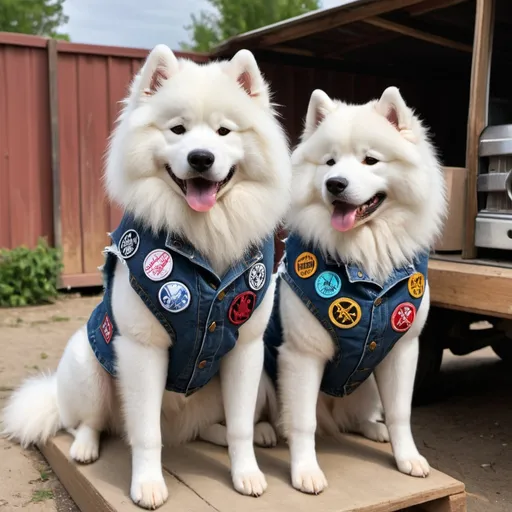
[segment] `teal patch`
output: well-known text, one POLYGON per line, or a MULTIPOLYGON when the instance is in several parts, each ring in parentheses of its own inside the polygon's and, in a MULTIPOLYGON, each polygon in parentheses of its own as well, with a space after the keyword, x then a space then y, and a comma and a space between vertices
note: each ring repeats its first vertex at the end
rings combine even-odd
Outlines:
POLYGON ((341 280, 339 276, 333 272, 329 271, 323 271, 317 278, 315 282, 315 288, 316 292, 320 297, 325 298, 331 298, 337 295, 341 289, 341 280))

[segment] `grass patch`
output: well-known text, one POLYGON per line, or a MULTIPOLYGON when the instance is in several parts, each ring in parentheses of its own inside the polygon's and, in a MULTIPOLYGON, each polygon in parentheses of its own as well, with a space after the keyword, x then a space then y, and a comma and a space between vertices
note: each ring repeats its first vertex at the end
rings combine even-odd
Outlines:
POLYGON ((48 355, 46 353, 42 352, 40 355, 41 359, 44 360, 48 358, 48 355))
POLYGON ((31 500, 32 503, 38 503, 51 499, 53 499, 53 491, 48 489, 40 489, 42 490, 38 490, 34 491, 31 500))
POLYGON ((51 321, 56 322, 66 322, 70 320, 70 317, 55 315, 53 315, 50 319, 51 321))

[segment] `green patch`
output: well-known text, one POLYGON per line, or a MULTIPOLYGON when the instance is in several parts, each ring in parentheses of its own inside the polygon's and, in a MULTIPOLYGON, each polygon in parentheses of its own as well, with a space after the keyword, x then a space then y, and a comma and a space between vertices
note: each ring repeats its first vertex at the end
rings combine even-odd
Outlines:
POLYGON ((53 491, 49 489, 40 489, 42 490, 38 490, 34 491, 31 500, 32 503, 38 503, 51 499, 53 499, 53 491))
POLYGON ((48 358, 48 355, 46 353, 42 352, 40 355, 41 359, 44 360, 48 358))
POLYGON ((46 470, 42 469, 38 472, 40 473, 40 478, 42 482, 46 482, 49 478, 48 472, 46 470))
POLYGON ((53 322, 66 322, 70 320, 70 318, 65 316, 54 315, 49 319, 53 322))

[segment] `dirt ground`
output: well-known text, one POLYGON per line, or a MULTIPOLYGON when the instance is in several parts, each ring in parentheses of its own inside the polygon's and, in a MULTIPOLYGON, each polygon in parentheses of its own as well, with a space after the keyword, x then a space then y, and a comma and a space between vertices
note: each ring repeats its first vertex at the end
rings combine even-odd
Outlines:
MULTIPOLYGON (((488 348, 461 358, 446 353, 441 375, 433 387, 433 393, 437 398, 428 404, 413 409, 413 427, 418 447, 434 467, 464 482, 469 493, 468 512, 512 512, 512 372, 488 348)), ((99 297, 75 297, 62 298, 55 305, 32 308, 0 310, 0 409, 4 405, 7 397, 25 376, 55 368, 68 338, 86 320, 99 297)), ((78 510, 37 450, 22 450, 17 446, 0 438, 0 511, 9 512, 24 508, 29 512, 77 512, 78 510)))

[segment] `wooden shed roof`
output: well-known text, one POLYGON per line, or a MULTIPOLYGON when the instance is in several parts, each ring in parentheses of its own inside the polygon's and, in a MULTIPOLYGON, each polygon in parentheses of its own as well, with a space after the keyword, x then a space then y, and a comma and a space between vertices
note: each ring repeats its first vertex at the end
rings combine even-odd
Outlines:
MULTIPOLYGON (((227 56, 242 48, 248 48, 256 52, 316 59, 318 61, 341 61, 349 67, 354 64, 373 72, 377 66, 393 73, 396 68, 407 69, 409 73, 433 73, 438 72, 442 74, 467 73, 471 62, 472 44, 474 32, 475 0, 354 0, 336 7, 319 10, 233 37, 218 46, 214 51, 215 56, 227 56)), ((512 20, 512 2, 498 2, 507 11, 496 18, 512 20)), ((510 24, 504 32, 510 44, 510 24)))

